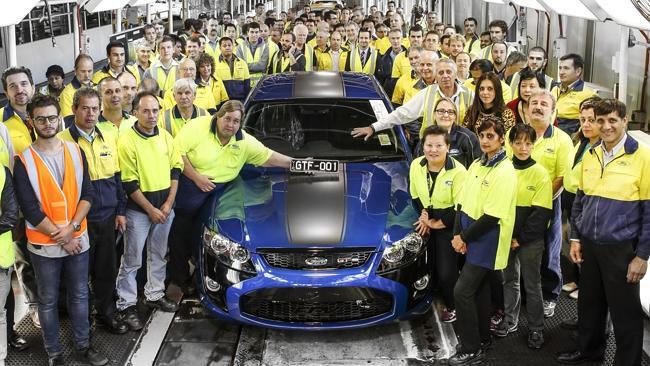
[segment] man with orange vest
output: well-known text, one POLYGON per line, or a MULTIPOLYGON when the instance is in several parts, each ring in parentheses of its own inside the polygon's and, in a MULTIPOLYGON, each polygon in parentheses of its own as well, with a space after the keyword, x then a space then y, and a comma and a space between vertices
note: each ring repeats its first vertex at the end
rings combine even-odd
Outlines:
POLYGON ((86 219, 95 193, 91 183, 85 156, 76 144, 59 139, 56 135, 61 121, 59 115, 60 111, 58 102, 52 97, 39 95, 28 104, 27 111, 38 138, 15 159, 14 176, 17 199, 26 221, 26 234, 30 255, 35 272, 38 290, 38 309, 45 349, 48 355, 50 365, 63 365, 63 350, 59 341, 59 323, 58 308, 59 286, 63 276, 68 298, 68 311, 72 324, 77 358, 92 365, 105 365, 109 360, 90 346, 90 337, 88 291, 89 240, 86 219))

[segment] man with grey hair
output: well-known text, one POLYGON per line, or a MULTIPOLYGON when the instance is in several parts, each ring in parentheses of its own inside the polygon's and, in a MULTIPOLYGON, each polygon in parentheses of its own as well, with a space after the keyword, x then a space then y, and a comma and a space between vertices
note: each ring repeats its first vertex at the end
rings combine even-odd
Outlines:
POLYGON ((342 47, 349 49, 347 50, 352 51, 352 49, 357 47, 357 37, 359 29, 359 25, 356 23, 351 21, 345 24, 345 32, 346 40, 342 47))
POLYGON ((165 128, 174 138, 184 125, 197 118, 208 115, 207 111, 201 108, 197 107, 194 103, 196 96, 197 85, 192 78, 181 78, 175 82, 173 89, 173 96, 175 103, 174 107, 164 110, 161 128, 165 128))
POLYGON ((439 59, 436 64, 436 76, 437 84, 430 85, 413 96, 409 101, 386 116, 381 118, 370 126, 354 128, 351 133, 353 137, 363 137, 366 141, 376 132, 390 128, 395 125, 400 125, 411 122, 419 118, 423 119, 422 129, 435 124, 435 117, 433 109, 438 99, 442 97, 450 98, 456 105, 462 118, 471 105, 474 94, 456 81, 456 65, 451 59, 439 59))
POLYGON ((307 43, 308 29, 304 24, 299 24, 294 27, 293 32, 295 36, 295 40, 294 44, 295 48, 301 52, 305 59, 305 71, 313 71, 317 66, 317 62, 314 51, 314 48, 307 43))

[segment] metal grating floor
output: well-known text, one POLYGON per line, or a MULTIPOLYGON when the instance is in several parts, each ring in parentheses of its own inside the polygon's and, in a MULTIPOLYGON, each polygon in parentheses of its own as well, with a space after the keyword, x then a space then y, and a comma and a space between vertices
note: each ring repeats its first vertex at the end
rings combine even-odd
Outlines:
MULTIPOLYGON (((95 329, 91 328, 91 345, 109 359, 109 365, 125 365, 132 350, 140 338, 140 331, 136 332, 130 331, 123 335, 116 335, 108 332, 99 327, 95 329)), ((47 365, 47 355, 45 351, 41 334, 41 330, 34 326, 30 317, 26 316, 16 327, 17 332, 31 344, 26 351, 18 352, 10 348, 6 360, 6 365, 19 366, 47 365)), ((60 330, 59 337, 64 353, 64 361, 67 366, 87 365, 77 361, 73 355, 73 340, 71 322, 66 315, 60 314, 60 330)), ((139 306, 139 312, 142 320, 146 321, 151 313, 145 306, 139 306)))
MULTIPOLYGON (((556 353, 572 349, 576 344, 571 338, 571 331, 560 328, 561 322, 565 319, 574 317, 577 313, 576 300, 571 299, 563 292, 555 311, 555 315, 545 320, 545 328, 544 333, 545 343, 541 350, 531 350, 526 346, 528 330, 525 313, 525 309, 522 307, 519 326, 519 331, 505 338, 493 340, 493 345, 487 356, 487 365, 511 365, 544 366, 556 364, 555 359, 556 353)), ((613 365, 615 350, 614 336, 610 334, 605 355, 605 360, 602 365, 613 365)), ((650 358, 644 352, 642 366, 650 366, 650 358)), ((600 363, 586 363, 583 365, 601 365, 600 363)))

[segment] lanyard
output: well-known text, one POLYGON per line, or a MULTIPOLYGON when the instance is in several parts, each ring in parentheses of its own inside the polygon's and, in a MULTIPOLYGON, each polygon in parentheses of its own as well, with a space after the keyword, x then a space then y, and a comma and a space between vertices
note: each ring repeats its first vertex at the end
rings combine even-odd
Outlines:
POLYGON ((428 171, 428 167, 426 176, 427 180, 427 186, 429 194, 429 206, 427 207, 431 208, 432 206, 432 198, 435 186, 435 180, 432 181, 431 176, 432 172, 428 171))

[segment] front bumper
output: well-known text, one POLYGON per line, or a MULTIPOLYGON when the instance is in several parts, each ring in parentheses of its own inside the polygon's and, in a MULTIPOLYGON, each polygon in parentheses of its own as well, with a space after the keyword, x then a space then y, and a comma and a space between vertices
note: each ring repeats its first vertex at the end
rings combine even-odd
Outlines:
POLYGON ((422 251, 415 261, 396 270, 380 275, 376 274, 381 258, 381 253, 374 252, 363 265, 353 268, 330 270, 296 270, 273 267, 259 254, 252 253, 251 258, 256 270, 257 275, 249 275, 226 267, 218 263, 213 256, 201 248, 198 258, 200 276, 198 286, 201 301, 208 312, 220 318, 258 326, 280 329, 300 329, 307 330, 360 328, 399 319, 403 319, 426 312, 432 301, 431 283, 422 290, 415 290, 413 283, 429 273, 430 266, 426 250, 422 251), (206 287, 206 277, 213 281, 206 287), (219 289, 215 291, 215 282, 219 289))

